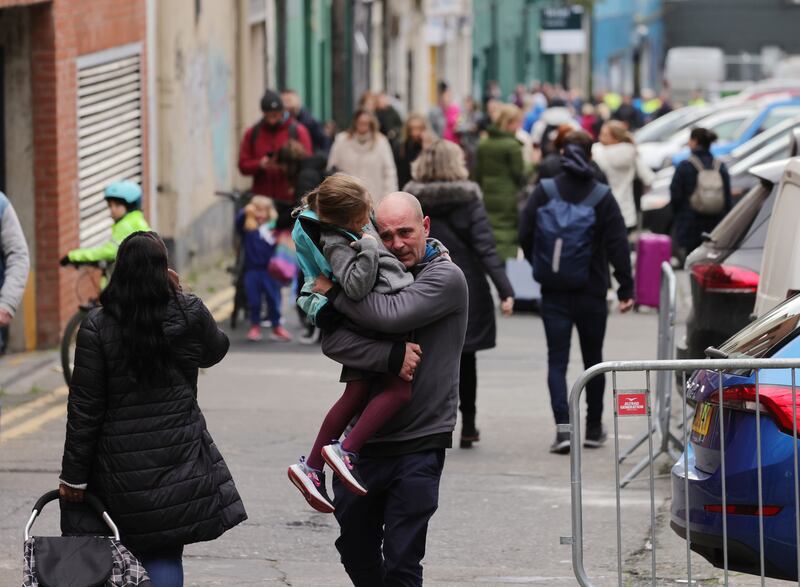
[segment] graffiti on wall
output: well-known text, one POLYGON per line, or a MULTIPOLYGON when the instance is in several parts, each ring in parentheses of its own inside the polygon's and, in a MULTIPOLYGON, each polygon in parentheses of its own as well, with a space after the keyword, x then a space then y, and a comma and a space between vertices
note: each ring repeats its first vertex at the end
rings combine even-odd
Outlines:
POLYGON ((226 54, 212 43, 203 43, 189 52, 179 48, 175 55, 175 68, 181 96, 180 112, 184 133, 172 143, 178 151, 175 158, 179 163, 175 172, 175 180, 180 202, 176 211, 179 225, 186 227, 203 208, 198 206, 199 201, 209 201, 214 189, 230 189, 232 180, 232 166, 236 165, 237 155, 233 134, 232 89, 232 69, 226 54), (203 196, 199 195, 201 190, 207 193, 203 196))
POLYGON ((230 105, 232 100, 231 83, 231 69, 222 53, 214 50, 213 45, 209 55, 208 66, 209 81, 206 94, 208 105, 213 163, 213 167, 217 186, 227 190, 230 186, 230 165, 236 154, 231 152, 232 148, 232 118, 230 105))

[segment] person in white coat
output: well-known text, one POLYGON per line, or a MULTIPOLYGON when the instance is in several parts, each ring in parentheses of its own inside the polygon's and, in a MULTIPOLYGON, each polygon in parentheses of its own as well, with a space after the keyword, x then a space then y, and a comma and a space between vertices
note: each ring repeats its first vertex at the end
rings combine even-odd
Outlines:
POLYGON ((644 189, 649 188, 655 178, 654 174, 638 155, 633 137, 624 124, 618 121, 609 121, 602 126, 599 137, 599 142, 594 145, 592 151, 592 158, 606 175, 613 193, 617 200, 629 232, 635 229, 638 223, 638 218, 634 192, 634 183, 638 178, 644 189))
POLYGON ((354 114, 350 128, 336 136, 328 158, 328 168, 332 168, 356 177, 365 184, 376 204, 386 195, 398 190, 397 173, 392 149, 386 137, 379 132, 378 122, 372 113, 362 109, 354 114))

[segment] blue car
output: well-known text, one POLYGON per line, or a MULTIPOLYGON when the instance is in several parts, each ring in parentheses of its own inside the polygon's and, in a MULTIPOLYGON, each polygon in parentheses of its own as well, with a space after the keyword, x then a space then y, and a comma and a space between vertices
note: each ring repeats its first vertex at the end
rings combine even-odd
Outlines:
MULTIPOLYGON (((672 468, 671 528, 685 540, 688 519, 692 549, 717 567, 723 568, 722 488, 719 415, 719 374, 715 371, 700 370, 694 373, 687 383, 687 399, 697 405, 687 452, 688 470, 684 466, 683 454, 672 468), (688 474, 688 496, 685 481, 688 474)), ((759 378, 765 573, 769 577, 796 581, 798 576, 795 494, 792 382, 791 370, 761 370, 759 378)), ((755 380, 754 372, 731 371, 722 373, 724 420, 729 570, 760 575, 755 380)), ((730 338, 719 350, 730 358, 800 358, 800 294, 780 305, 730 338)), ((800 369, 795 378, 800 387, 800 369)))
MULTIPOLYGON (((748 141, 760 133, 771 128, 789 118, 800 115, 800 97, 778 101, 766 104, 742 124, 731 141, 713 145, 711 150, 713 155, 717 157, 728 155, 735 149, 748 141)), ((690 156, 690 151, 687 147, 673 157, 672 162, 675 167, 690 156)), ((702 119, 694 126, 702 126, 702 119)))

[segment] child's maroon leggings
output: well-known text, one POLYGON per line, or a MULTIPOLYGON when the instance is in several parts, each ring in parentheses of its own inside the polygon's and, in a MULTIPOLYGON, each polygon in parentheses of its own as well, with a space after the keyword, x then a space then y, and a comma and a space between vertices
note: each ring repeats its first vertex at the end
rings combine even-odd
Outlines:
POLYGON ((370 399, 373 380, 367 379, 347 382, 343 395, 332 407, 325 418, 306 462, 310 467, 321 470, 324 464, 321 453, 323 447, 340 437, 353 417, 361 413, 357 422, 342 443, 343 448, 350 452, 358 453, 366 442, 411 399, 412 384, 394 375, 386 375, 381 379, 382 391, 370 399))

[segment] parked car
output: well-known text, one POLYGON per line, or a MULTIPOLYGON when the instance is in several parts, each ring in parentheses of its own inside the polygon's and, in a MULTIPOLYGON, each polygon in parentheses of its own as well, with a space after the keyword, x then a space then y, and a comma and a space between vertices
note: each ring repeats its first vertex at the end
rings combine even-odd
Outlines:
MULTIPOLYGON (((800 97, 794 97, 789 99, 775 101, 771 98, 759 103, 760 107, 745 121, 730 133, 724 136, 717 131, 718 139, 717 143, 713 145, 711 151, 714 156, 720 157, 728 154, 757 135, 776 126, 786 120, 800 115, 800 97)), ((685 147, 672 158, 672 164, 676 166, 691 155, 688 147, 685 147)), ((700 120, 696 126, 705 126, 704 121, 700 120)))
MULTIPOLYGON (((784 160, 790 156, 792 133, 800 128, 800 117, 794 117, 755 137, 729 154, 720 158, 728 165, 733 201, 737 202, 740 198, 759 183, 760 179, 751 173, 752 168, 765 163, 784 160)), ((667 167, 658 172, 649 192, 642 197, 643 228, 662 234, 671 234, 673 216, 670 206, 670 184, 675 171, 675 167, 667 167)))
MULTIPOLYGON (((760 404, 756 403, 756 374, 752 371, 722 371, 700 370, 693 374, 686 386, 686 400, 695 403, 695 415, 685 456, 681 456, 672 468, 671 529, 685 539, 689 525, 691 549, 718 567, 723 567, 723 521, 720 425, 720 404, 724 410, 726 504, 729 570, 760 575, 759 509, 757 455, 759 432, 762 467, 762 489, 765 573, 768 577, 796 581, 798 577, 794 459, 796 441, 793 432, 797 415, 793 406, 791 370, 762 370, 758 375, 760 404), (756 413, 760 413, 759 430, 756 421, 756 413)), ((800 358, 800 296, 795 296, 738 332, 720 347, 718 357, 745 358, 800 358)))
MULTIPOLYGON (((781 185, 774 204, 772 219, 767 232, 755 309, 756 315, 760 317, 787 297, 800 292, 800 231, 798 231, 798 219, 800 219, 800 160, 794 159, 789 162, 784 171, 781 185)), ((792 149, 797 151, 800 140, 800 132, 795 132, 792 138, 792 149)))
POLYGON ((667 155, 665 145, 660 145, 678 132, 712 113, 714 109, 710 106, 704 106, 689 106, 677 109, 652 121, 634 133, 635 139, 639 153, 645 164, 653 170, 661 169, 667 155))
POLYGON ((739 104, 719 110, 707 116, 694 120, 681 129, 662 141, 636 145, 641 158, 653 169, 656 170, 672 166, 674 158, 688 143, 692 127, 699 126, 713 130, 718 136, 720 141, 727 142, 737 137, 744 124, 758 111, 754 103, 739 104))
MULTIPOLYGON (((754 167, 776 161, 785 161, 790 155, 790 132, 785 132, 762 145, 759 149, 739 159, 733 159, 729 165, 729 173, 731 180, 731 190, 734 201, 738 199, 758 183, 758 178, 750 172, 754 167)), ((761 135, 751 141, 758 139, 761 135)))
POLYGON ((682 344, 678 344, 677 355, 681 358, 703 358, 706 347, 719 345, 750 322, 754 310, 765 241, 774 203, 783 171, 787 164, 785 160, 777 164, 753 168, 752 173, 761 180, 759 184, 748 192, 705 239, 702 245, 690 253, 685 262, 686 269, 690 274, 691 305, 686 322, 686 333, 682 344))

